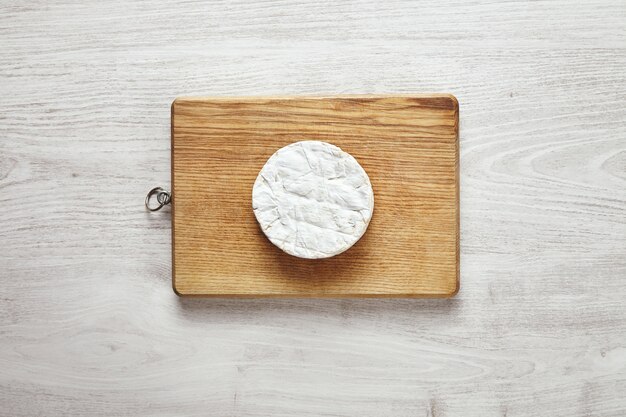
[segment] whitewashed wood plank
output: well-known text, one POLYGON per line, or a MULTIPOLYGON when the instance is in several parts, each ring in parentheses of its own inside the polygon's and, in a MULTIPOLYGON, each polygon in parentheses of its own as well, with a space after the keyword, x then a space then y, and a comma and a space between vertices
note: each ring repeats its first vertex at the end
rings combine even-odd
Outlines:
POLYGON ((0 237, 0 415, 141 415, 512 416, 623 416, 626 412, 626 288, 626 31, 626 4, 612 1, 568 2, 352 1, 348 2, 262 1, 147 1, 131 3, 112 1, 0 2, 0 237), (453 92, 461 102, 461 292, 452 300, 179 300, 170 289, 170 231, 168 211, 148 215, 143 208, 144 193, 155 184, 169 186, 169 105, 177 95, 220 95, 427 92, 453 92))

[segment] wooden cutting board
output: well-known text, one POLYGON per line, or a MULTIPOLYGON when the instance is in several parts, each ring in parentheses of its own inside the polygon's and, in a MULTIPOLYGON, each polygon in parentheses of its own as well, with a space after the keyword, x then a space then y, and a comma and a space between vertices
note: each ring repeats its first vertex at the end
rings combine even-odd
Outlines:
POLYGON ((449 95, 401 96, 222 98, 179 98, 172 104, 173 286, 178 295, 237 297, 451 297, 459 290, 458 106, 456 99, 449 95), (260 169, 275 151, 292 142, 309 139, 332 143, 353 155, 368 173, 375 193, 375 210, 367 232, 357 244, 339 256, 321 260, 300 259, 284 253, 269 242, 257 224, 251 206, 252 186, 260 169))

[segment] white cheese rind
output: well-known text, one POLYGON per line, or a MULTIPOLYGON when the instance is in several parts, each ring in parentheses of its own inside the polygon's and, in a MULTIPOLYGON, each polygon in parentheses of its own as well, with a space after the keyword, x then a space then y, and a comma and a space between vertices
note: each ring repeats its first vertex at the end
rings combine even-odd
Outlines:
POLYGON ((340 254, 355 244, 365 232, 372 216, 374 204, 373 190, 367 174, 354 157, 335 146, 321 141, 300 141, 282 148, 272 155, 261 170, 253 186, 252 199, 254 213, 263 231, 272 243, 290 255, 311 259, 326 258, 340 254))

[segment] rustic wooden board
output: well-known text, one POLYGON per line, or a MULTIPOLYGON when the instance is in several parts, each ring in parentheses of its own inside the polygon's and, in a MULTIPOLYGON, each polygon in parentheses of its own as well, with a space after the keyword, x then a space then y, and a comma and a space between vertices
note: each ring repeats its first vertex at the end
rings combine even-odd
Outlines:
POLYGON ((450 297, 459 289, 458 134, 458 102, 451 95, 424 95, 420 96, 289 97, 281 98, 179 98, 172 104, 173 288, 180 295, 213 296, 372 297, 450 297), (368 172, 375 192, 375 210, 368 231, 354 247, 339 256, 322 260, 304 260, 285 254, 268 241, 258 226, 251 208, 251 189, 259 170, 276 150, 292 142, 305 139, 320 140, 335 144, 353 155, 368 172))

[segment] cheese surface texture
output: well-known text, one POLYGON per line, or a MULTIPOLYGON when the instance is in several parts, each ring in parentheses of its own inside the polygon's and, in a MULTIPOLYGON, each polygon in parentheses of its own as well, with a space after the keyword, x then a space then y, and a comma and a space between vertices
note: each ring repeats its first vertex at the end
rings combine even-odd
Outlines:
POLYGON ((374 204, 373 190, 367 174, 354 157, 331 144, 319 141, 300 141, 281 148, 270 157, 260 172, 253 186, 252 203, 256 218, 265 234, 272 243, 290 255, 308 259, 326 258, 340 254, 355 244, 365 232, 372 216, 374 204))

